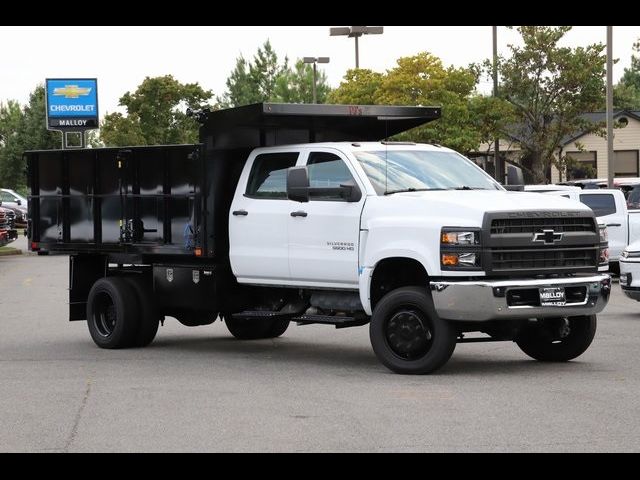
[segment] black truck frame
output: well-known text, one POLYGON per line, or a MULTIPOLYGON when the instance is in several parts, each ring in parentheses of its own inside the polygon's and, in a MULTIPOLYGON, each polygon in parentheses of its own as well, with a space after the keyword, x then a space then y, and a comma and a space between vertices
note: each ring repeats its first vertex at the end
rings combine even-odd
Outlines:
POLYGON ((93 285, 101 278, 119 276, 135 278, 140 305, 154 304, 153 317, 174 316, 187 326, 212 323, 220 312, 246 308, 247 290, 237 285, 229 266, 228 221, 229 209, 240 174, 251 151, 258 147, 330 141, 375 141, 384 139, 439 118, 441 109, 434 107, 296 105, 262 103, 224 110, 192 113, 200 123, 200 144, 25 152, 30 191, 28 233, 31 250, 43 253, 62 252, 70 255, 69 320, 87 320, 87 301, 93 285))

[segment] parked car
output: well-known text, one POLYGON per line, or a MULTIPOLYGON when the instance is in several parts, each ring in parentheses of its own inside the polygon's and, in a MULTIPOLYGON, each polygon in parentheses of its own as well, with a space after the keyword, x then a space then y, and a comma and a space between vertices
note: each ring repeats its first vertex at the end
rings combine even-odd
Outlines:
POLYGON ((0 202, 0 207, 4 208, 13 212, 13 226, 16 228, 26 228, 27 226, 28 213, 26 207, 14 207, 6 206, 4 203, 0 202))
POLYGON ((0 201, 6 209, 8 207, 10 208, 21 207, 25 209, 28 207, 28 203, 27 199, 16 192, 10 189, 0 188, 0 201))
POLYGON ((0 247, 5 245, 17 239, 17 231, 13 228, 14 214, 12 210, 6 209, 0 206, 0 247))
POLYGON ((610 258, 612 270, 616 271, 622 252, 626 246, 640 239, 640 211, 628 210, 626 200, 622 191, 617 189, 596 189, 598 190, 558 191, 545 192, 549 195, 558 195, 573 200, 577 200, 588 206, 594 211, 599 223, 603 223, 607 226, 610 258))
POLYGON ((637 301, 640 301, 640 241, 636 241, 625 248, 622 253, 620 260, 620 284, 623 291, 626 296, 637 301))
POLYGON ((549 184, 545 185, 524 185, 524 191, 528 192, 545 193, 556 191, 582 191, 582 187, 565 185, 553 184, 549 184))

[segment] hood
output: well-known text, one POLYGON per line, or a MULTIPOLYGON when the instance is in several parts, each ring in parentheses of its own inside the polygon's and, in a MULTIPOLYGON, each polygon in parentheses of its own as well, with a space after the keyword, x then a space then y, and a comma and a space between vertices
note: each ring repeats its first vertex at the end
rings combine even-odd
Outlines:
POLYGON ((580 202, 561 197, 534 193, 506 191, 470 190, 449 190, 445 191, 410 192, 395 194, 386 198, 394 197, 416 201, 426 201, 433 205, 444 204, 483 212, 524 211, 551 210, 570 210, 591 211, 588 207, 580 202))
POLYGON ((407 192, 385 196, 369 197, 367 201, 366 214, 367 219, 373 219, 378 216, 392 215, 396 217, 419 217, 436 221, 436 217, 440 217, 440 221, 450 225, 481 226, 486 212, 527 211, 580 211, 593 215, 591 209, 580 202, 563 197, 534 193, 488 190, 448 190, 445 191, 407 192))

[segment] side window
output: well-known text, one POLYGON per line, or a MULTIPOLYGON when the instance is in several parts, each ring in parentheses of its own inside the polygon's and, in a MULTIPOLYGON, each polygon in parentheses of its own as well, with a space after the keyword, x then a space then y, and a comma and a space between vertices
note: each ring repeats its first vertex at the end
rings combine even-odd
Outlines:
POLYGON ((0 192, 2 202, 13 202, 13 196, 11 195, 7 192, 0 192))
MULTIPOLYGON (((345 162, 338 156, 332 153, 324 152, 311 152, 307 161, 309 176, 310 187, 314 188, 338 188, 342 185, 348 183, 353 182, 353 178, 345 162)), ((310 200, 342 200, 341 195, 323 195, 321 196, 312 194, 310 200)))
POLYGON ((287 199, 286 186, 287 169, 295 165, 299 156, 299 152, 283 152, 258 155, 255 159, 250 174, 245 195, 252 198, 277 199, 287 199))
POLYGON ((580 201, 592 209, 597 217, 610 215, 616 213, 615 199, 613 195, 580 194, 580 201))

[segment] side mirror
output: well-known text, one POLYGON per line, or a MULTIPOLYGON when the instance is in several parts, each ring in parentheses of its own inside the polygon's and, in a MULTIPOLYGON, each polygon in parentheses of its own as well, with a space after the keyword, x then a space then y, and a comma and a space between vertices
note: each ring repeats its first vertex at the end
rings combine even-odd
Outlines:
POLYGON ((348 202, 358 202, 362 198, 362 194, 359 188, 352 179, 351 181, 345 184, 341 184, 340 187, 342 190, 342 197, 348 202))
POLYGON ((507 190, 516 191, 524 191, 524 177, 523 172, 521 168, 513 165, 507 165, 507 179, 505 187, 507 190))
POLYGON ((22 203, 20 199, 16 199, 16 203, 19 207, 20 205, 21 207, 22 203))
POLYGON ((307 167, 290 167, 287 172, 287 196, 289 200, 305 203, 309 202, 310 190, 308 171, 307 167))

